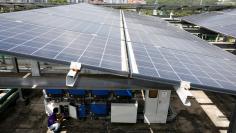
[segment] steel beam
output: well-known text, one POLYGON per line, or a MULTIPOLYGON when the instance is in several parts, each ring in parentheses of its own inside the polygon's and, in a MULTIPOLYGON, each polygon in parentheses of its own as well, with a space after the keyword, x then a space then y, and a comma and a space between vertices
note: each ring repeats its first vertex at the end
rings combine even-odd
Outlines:
MULTIPOLYGON (((126 88, 138 90, 150 88, 157 89, 162 89, 173 90, 173 86, 155 82, 142 80, 143 79, 130 79, 127 77, 117 76, 106 74, 81 74, 78 79, 73 88, 94 89, 99 89, 103 88, 110 89, 123 89, 121 88, 128 89, 126 88)), ((66 79, 65 81, 66 74, 43 74, 42 73, 40 77, 34 77, 25 73, 13 74, 15 73, 0 73, 0 87, 5 88, 24 88, 39 89, 56 88, 67 89, 71 88, 66 86, 66 79)))

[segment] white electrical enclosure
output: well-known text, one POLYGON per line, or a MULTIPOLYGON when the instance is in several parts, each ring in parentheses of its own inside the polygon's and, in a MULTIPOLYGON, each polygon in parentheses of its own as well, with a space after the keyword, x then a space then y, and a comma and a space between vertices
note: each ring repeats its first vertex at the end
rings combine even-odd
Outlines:
POLYGON ((151 96, 149 90, 146 90, 145 99, 144 117, 144 123, 149 123, 147 124, 154 123, 166 123, 168 113, 170 98, 171 91, 169 90, 158 90, 156 96, 154 97, 151 96))
POLYGON ((111 122, 114 123, 136 123, 137 119, 137 115, 138 103, 136 102, 134 103, 111 103, 111 122))
POLYGON ((77 119, 77 111, 75 106, 69 105, 69 116, 72 118, 77 119))

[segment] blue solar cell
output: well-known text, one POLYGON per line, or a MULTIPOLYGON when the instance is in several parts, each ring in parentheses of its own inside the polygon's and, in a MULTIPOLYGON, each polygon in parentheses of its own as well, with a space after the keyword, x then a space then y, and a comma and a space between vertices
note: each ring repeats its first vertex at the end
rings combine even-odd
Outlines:
POLYGON ((44 47, 43 46, 46 44, 39 42, 33 41, 29 41, 27 42, 22 45, 27 46, 38 48, 44 47))
POLYGON ((20 34, 16 36, 15 37, 15 38, 25 40, 29 40, 34 38, 36 36, 34 36, 30 34, 24 33, 26 34, 20 34))
POLYGON ((231 89, 236 88, 236 85, 229 81, 225 82, 227 81, 217 80, 216 81, 222 86, 224 87, 222 88, 231 89))
POLYGON ((138 62, 136 62, 139 66, 143 67, 148 66, 152 66, 153 64, 152 63, 147 61, 148 60, 135 60, 138 62))
POLYGON ((23 54, 31 54, 38 49, 36 48, 24 46, 18 46, 14 48, 9 50, 9 51, 23 54))
POLYGON ((139 73, 139 74, 148 76, 153 77, 159 77, 159 76, 155 69, 153 67, 152 69, 147 67, 139 67, 141 66, 138 67, 139 73))
POLYGON ((200 77, 210 78, 207 73, 204 72, 200 70, 199 71, 197 70, 191 70, 191 71, 195 76, 200 77))
POLYGON ((119 61, 117 62, 116 62, 116 64, 120 64, 118 62, 121 62, 121 57, 119 56, 117 56, 106 54, 103 55, 103 60, 106 61, 119 61))
POLYGON ((82 62, 85 64, 93 66, 99 66, 100 62, 100 59, 96 59, 87 57, 85 56, 83 56, 77 61, 82 62))
POLYGON ((199 77, 198 78, 203 85, 204 83, 204 85, 218 88, 222 88, 222 86, 216 81, 212 79, 199 77))
POLYGON ((8 27, 3 26, 2 27, 0 23, 0 31, 4 30, 8 27))
POLYGON ((32 31, 28 31, 27 33, 26 31, 26 34, 33 35, 35 37, 42 35, 41 34, 37 32, 32 31))
POLYGON ((44 50, 40 49, 42 50, 39 50, 33 53, 32 55, 39 56, 39 57, 43 57, 47 58, 52 59, 59 53, 57 52, 44 50))
POLYGON ((169 71, 173 71, 172 67, 169 65, 164 65, 155 63, 155 66, 157 70, 162 70, 169 71))
POLYGON ((21 44, 25 42, 25 40, 18 39, 14 38, 9 38, 2 41, 3 42, 14 44, 21 44))
POLYGON ((49 43, 52 45, 56 45, 62 47, 64 47, 68 45, 70 43, 68 42, 56 41, 56 40, 49 43))
POLYGON ((0 42, 0 50, 7 50, 17 45, 6 43, 0 42))
MULTIPOLYGON (((104 53, 108 55, 121 56, 121 52, 120 49, 112 48, 106 48, 105 52, 104 53)), ((118 60, 117 62, 119 62, 118 60)))
POLYGON ((180 81, 181 79, 175 74, 177 73, 175 73, 172 71, 173 72, 169 71, 159 70, 158 72, 161 78, 172 80, 176 81, 180 81))
POLYGON ((48 50, 58 52, 62 51, 64 48, 64 47, 57 46, 53 45, 46 45, 45 48, 44 46, 42 50, 48 50))
POLYGON ((183 74, 178 74, 180 78, 184 81, 189 81, 187 82, 198 84, 203 84, 195 77, 197 76, 183 74))
POLYGON ((45 44, 51 41, 51 39, 42 38, 38 37, 40 38, 36 38, 31 41, 33 41, 40 42, 45 44))
POLYGON ((77 61, 79 57, 80 56, 76 55, 70 54, 63 53, 59 54, 56 58, 58 60, 69 61, 67 60, 73 61, 77 61))
POLYGON ((69 54, 78 55, 78 56, 82 55, 82 54, 84 51, 84 49, 82 49, 78 48, 80 49, 74 48, 68 47, 70 48, 65 48, 62 53, 63 54, 64 53, 65 54, 69 54))
POLYGON ((108 61, 110 60, 103 60, 103 62, 101 64, 102 67, 106 67, 112 69, 117 70, 121 69, 121 64, 116 62, 111 61, 113 60, 108 61))
POLYGON ((181 67, 173 67, 175 66, 172 67, 177 74, 181 74, 192 75, 192 74, 188 69, 181 67))

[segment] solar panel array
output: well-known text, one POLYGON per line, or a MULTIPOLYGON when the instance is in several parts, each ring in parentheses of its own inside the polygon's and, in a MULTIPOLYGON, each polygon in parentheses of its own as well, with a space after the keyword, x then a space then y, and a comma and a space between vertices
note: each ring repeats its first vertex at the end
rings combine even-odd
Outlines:
POLYGON ((236 9, 230 9, 232 10, 219 11, 211 12, 195 15, 184 17, 181 19, 184 21, 198 25, 206 28, 219 33, 226 35, 231 36, 236 38, 236 9))
POLYGON ((236 93, 236 60, 235 56, 222 50, 215 46, 210 45, 206 42, 156 17, 143 16, 127 12, 120 14, 119 10, 104 8, 86 4, 78 4, 25 11, 0 14, 0 52, 20 56, 30 57, 36 59, 44 59, 47 61, 55 62, 59 61, 66 64, 72 61, 76 61, 87 67, 105 71, 113 72, 116 74, 130 74, 135 78, 140 78, 153 81, 176 85, 182 80, 191 82, 192 87, 201 88, 216 91, 222 91, 226 93, 236 93), (122 67, 128 64, 131 66, 130 72, 122 67), (125 30, 126 40, 123 40, 122 35, 125 30), (121 22, 123 16, 124 28, 121 22))
POLYGON ((62 6, 17 12, 0 14, 0 49, 4 52, 14 53, 51 60, 60 61, 67 63, 73 61, 77 61, 87 66, 118 71, 122 71, 121 64, 121 50, 120 17, 120 11, 107 8, 98 8, 98 7, 86 4, 80 4, 76 5, 72 5, 62 6))
POLYGON ((142 16, 128 12, 124 14, 128 31, 129 32, 125 34, 129 34, 135 59, 137 65, 138 71, 133 71, 133 77, 135 77, 162 82, 173 83, 173 84, 178 83, 183 80, 191 82, 191 86, 216 91, 221 91, 230 93, 236 91, 236 60, 235 56, 222 50, 221 49, 211 45, 204 41, 180 29, 176 28, 168 23, 158 18, 154 17, 142 16))

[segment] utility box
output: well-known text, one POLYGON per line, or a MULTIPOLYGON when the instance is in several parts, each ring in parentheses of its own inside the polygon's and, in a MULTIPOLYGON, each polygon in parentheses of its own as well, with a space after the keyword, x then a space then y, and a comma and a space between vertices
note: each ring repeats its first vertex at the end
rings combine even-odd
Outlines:
POLYGON ((76 106, 69 105, 69 116, 72 118, 77 119, 77 110, 76 106))
POLYGON ((114 123, 136 123, 137 119, 137 113, 138 105, 137 101, 134 103, 111 103, 111 122, 114 123))
POLYGON ((167 120, 169 106, 170 98, 171 91, 169 90, 146 90, 145 95, 145 100, 144 117, 144 123, 166 123, 166 119, 167 120))

